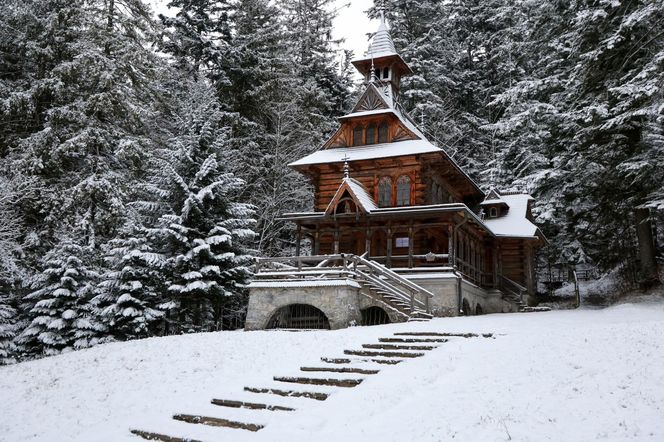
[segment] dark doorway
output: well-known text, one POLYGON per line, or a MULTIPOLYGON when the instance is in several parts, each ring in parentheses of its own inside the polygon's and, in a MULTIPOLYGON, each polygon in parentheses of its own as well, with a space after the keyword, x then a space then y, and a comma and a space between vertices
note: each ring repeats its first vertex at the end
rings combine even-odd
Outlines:
POLYGON ((267 329, 330 329, 329 320, 322 311, 310 305, 302 304, 293 304, 281 308, 274 313, 272 317, 268 322, 267 329))
POLYGON ((475 311, 476 316, 477 315, 481 315, 483 314, 483 310, 480 304, 477 304, 475 311))
POLYGON ((365 309, 361 310, 362 318, 362 325, 368 326, 388 324, 390 323, 390 319, 386 312, 380 307, 373 306, 365 309))
POLYGON ((465 299, 463 299, 462 307, 464 316, 470 316, 472 315, 472 311, 470 306, 467 300, 465 299))

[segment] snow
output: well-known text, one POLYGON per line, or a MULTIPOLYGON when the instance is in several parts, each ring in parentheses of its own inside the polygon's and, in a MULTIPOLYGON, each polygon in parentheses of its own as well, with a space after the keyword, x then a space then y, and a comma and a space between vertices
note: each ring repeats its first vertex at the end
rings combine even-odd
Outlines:
POLYGON ((221 332, 116 343, 11 366, 0 367, 0 439, 4 441, 139 441, 128 433, 130 427, 207 440, 270 441, 309 440, 314 433, 318 441, 449 441, 584 441, 589 440, 664 441, 664 350, 661 338, 664 334, 664 298, 660 297, 641 304, 624 304, 601 310, 552 311, 543 313, 491 315, 318 332, 221 332), (279 385, 271 376, 299 374, 299 366, 321 366, 320 356, 340 356, 344 349, 353 349, 399 331, 494 332, 496 338, 453 338, 425 356, 393 366, 356 363, 381 370, 376 376, 330 375, 325 377, 364 378, 363 384, 353 389, 306 386, 291 388, 332 393, 326 402, 242 392, 244 386, 262 387, 279 385), (171 420, 172 413, 196 413, 267 425, 258 433, 188 424, 171 420), (258 401, 297 408, 293 413, 227 409, 209 404, 212 398, 258 401))
POLYGON ((329 163, 343 163, 346 156, 349 156, 349 162, 356 161, 410 155, 441 152, 444 151, 425 140, 407 140, 398 142, 377 144, 359 147, 339 148, 320 150, 314 153, 294 162, 288 165, 293 167, 329 163))
POLYGON ((351 178, 349 178, 344 180, 347 181, 350 188, 356 200, 365 210, 369 212, 378 208, 375 202, 368 192, 360 182, 351 178))
POLYGON ((303 280, 302 279, 296 280, 280 280, 274 281, 254 280, 247 286, 250 288, 291 288, 295 287, 299 288, 312 287, 332 287, 347 286, 359 289, 362 287, 356 282, 349 279, 325 279, 315 278, 317 279, 303 280))
POLYGON ((538 231, 538 227, 527 218, 528 202, 534 199, 529 194, 511 194, 501 195, 501 199, 510 207, 506 215, 496 218, 485 218, 484 223, 496 236, 521 237, 529 238, 537 236, 538 231))

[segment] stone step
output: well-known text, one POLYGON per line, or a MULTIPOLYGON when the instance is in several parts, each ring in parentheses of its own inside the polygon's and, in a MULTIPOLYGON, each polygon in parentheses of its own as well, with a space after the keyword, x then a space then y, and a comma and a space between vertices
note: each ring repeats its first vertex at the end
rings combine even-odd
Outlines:
POLYGON ((220 418, 196 415, 182 414, 175 414, 172 419, 193 424, 199 424, 217 427, 222 427, 246 430, 255 432, 265 427, 263 425, 244 423, 220 418))
POLYGON ((403 361, 402 360, 394 359, 359 359, 337 358, 330 358, 322 357, 321 361, 328 363, 335 364, 349 364, 353 362, 372 362, 380 364, 389 365, 395 365, 403 361))
POLYGON ((322 372, 345 373, 355 373, 360 374, 371 375, 379 373, 379 370, 375 370, 367 369, 352 367, 343 367, 339 368, 335 367, 301 367, 300 370, 306 372, 322 372))
POLYGON ((322 401, 326 400, 330 396, 326 393, 316 392, 307 392, 284 390, 272 388, 264 388, 248 387, 244 387, 244 391, 255 393, 268 394, 274 394, 279 396, 290 397, 299 397, 312 399, 322 401))
POLYGON ((319 385, 339 387, 350 388, 354 387, 358 385, 362 382, 362 379, 347 379, 317 378, 295 377, 280 377, 276 376, 272 379, 279 382, 294 383, 310 385, 319 385))
POLYGON ((152 441, 169 442, 203 442, 195 439, 175 437, 162 434, 145 431, 135 429, 131 429, 130 432, 135 435, 140 437, 146 440, 152 441))
POLYGON ((419 350, 426 351, 435 349, 438 346, 414 345, 390 344, 363 344, 362 347, 368 349, 391 350, 419 350))
POLYGON ((240 401, 232 400, 214 399, 210 402, 215 405, 220 406, 232 408, 242 408, 256 410, 281 411, 295 411, 295 409, 288 407, 276 405, 271 405, 259 403, 255 403, 240 401))
POLYGON ((443 343, 448 342, 448 339, 436 338, 379 338, 379 342, 392 343, 443 343))
POLYGON ((418 353, 396 352, 382 352, 378 351, 358 350, 344 350, 344 354, 358 356, 368 356, 366 357, 377 356, 393 357, 404 358, 414 358, 424 356, 424 353, 418 353))
POLYGON ((398 333, 394 333, 395 336, 413 336, 436 337, 460 337, 467 338, 478 337, 483 336, 481 337, 489 338, 493 337, 493 333, 485 333, 481 334, 471 333, 458 333, 436 332, 402 332, 398 333))

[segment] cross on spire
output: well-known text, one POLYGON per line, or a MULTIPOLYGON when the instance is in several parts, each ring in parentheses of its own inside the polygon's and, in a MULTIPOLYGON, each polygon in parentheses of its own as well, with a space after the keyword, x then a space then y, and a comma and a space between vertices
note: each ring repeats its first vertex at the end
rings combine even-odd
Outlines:
POLYGON ((380 4, 377 9, 380 13, 381 23, 385 23, 385 13, 386 9, 385 6, 385 2, 386 1, 382 0, 380 2, 380 4))

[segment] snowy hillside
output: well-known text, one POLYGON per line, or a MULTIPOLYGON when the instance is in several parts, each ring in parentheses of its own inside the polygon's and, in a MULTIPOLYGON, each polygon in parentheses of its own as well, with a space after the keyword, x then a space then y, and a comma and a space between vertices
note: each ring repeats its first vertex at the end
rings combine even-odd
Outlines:
POLYGON ((638 304, 624 304, 607 309, 495 315, 467 318, 439 319, 428 322, 357 328, 331 332, 226 332, 151 339, 110 345, 8 367, 0 367, 0 441, 140 441, 128 431, 135 428, 210 441, 305 441, 314 433, 318 441, 434 441, 449 440, 474 441, 564 441, 614 440, 664 441, 664 298, 638 304), (302 366, 322 366, 321 356, 333 357, 403 331, 494 333, 494 338, 469 338, 455 337, 419 358, 408 359, 397 365, 357 364, 353 366, 380 369, 376 375, 325 374, 325 378, 366 378, 355 389, 281 384, 280 388, 332 393, 326 401, 243 392, 243 386, 263 387, 279 385, 271 377, 280 375, 311 376, 298 370, 302 366), (191 413, 265 425, 258 433, 171 421, 173 413, 191 413), (296 408, 294 412, 233 409, 209 404, 212 398, 252 401, 296 408))

